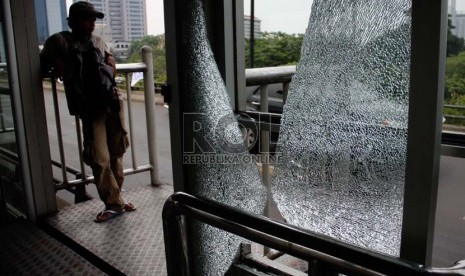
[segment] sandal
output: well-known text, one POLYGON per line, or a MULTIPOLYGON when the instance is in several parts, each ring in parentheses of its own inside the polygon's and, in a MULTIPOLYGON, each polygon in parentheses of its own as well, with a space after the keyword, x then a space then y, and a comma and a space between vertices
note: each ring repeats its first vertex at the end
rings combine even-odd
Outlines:
POLYGON ((98 223, 100 222, 104 222, 116 217, 122 214, 124 212, 119 212, 111 210, 104 210, 98 214, 94 220, 94 221, 98 223))
POLYGON ((135 211, 137 208, 134 204, 130 203, 124 203, 124 210, 129 212, 131 211, 135 211))

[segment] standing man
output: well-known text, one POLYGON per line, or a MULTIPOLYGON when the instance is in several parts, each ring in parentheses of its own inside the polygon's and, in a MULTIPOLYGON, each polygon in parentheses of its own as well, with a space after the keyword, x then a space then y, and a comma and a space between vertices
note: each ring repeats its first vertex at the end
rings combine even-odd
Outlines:
POLYGON ((96 215, 95 222, 103 222, 120 215, 125 211, 133 211, 137 208, 131 203, 125 203, 121 195, 121 189, 124 179, 122 159, 124 153, 129 145, 126 131, 124 127, 124 115, 121 101, 115 85, 114 78, 116 71, 115 61, 102 38, 93 34, 96 19, 102 19, 105 14, 96 10, 90 2, 79 1, 71 5, 69 10, 68 25, 73 32, 64 31, 53 35, 46 40, 41 55, 41 67, 44 74, 51 73, 53 77, 58 77, 63 79, 69 111, 71 115, 79 116, 83 124, 84 148, 83 156, 84 162, 92 168, 94 179, 100 198, 105 205, 105 209, 96 215))

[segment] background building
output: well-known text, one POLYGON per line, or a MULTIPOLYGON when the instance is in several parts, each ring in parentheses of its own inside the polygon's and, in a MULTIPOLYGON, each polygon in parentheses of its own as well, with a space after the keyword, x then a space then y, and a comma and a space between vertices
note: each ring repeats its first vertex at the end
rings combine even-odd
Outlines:
MULTIPOLYGON (((249 39, 250 38, 251 24, 251 17, 247 15, 244 15, 244 34, 245 38, 249 39)), ((254 38, 259 38, 261 33, 261 19, 254 17, 254 38)))
MULTIPOLYGON (((111 33, 111 38, 106 41, 119 42, 129 42, 142 39, 143 37, 147 35, 146 1, 147 0, 92 0, 88 2, 91 2, 95 8, 102 11, 105 15, 105 16, 101 23, 103 25, 102 29, 104 33, 111 33), (110 31, 106 31, 107 28, 110 31)), ((104 34, 103 36, 108 36, 108 34, 104 34)), ((77 0, 73 0, 73 2, 77 2, 77 0)))
POLYGON ((124 60, 127 58, 127 54, 130 46, 132 44, 129 42, 110 42, 109 45, 111 49, 112 53, 117 59, 118 60, 124 60))
POLYGON ((68 30, 68 28, 66 19, 67 15, 66 0, 34 0, 35 7, 36 11, 36 20, 38 35, 39 44, 42 45, 48 36, 54 33, 59 32, 64 30, 68 30))
POLYGON ((103 38, 105 41, 109 42, 113 41, 113 38, 111 29, 109 25, 104 21, 102 23, 102 20, 98 20, 95 25, 94 34, 99 36, 103 38))
POLYGON ((465 38, 465 13, 462 11, 457 12, 456 4, 456 0, 450 0, 449 3, 449 17, 453 26, 456 27, 451 30, 452 34, 453 34, 461 38, 465 38))
POLYGON ((456 27, 455 28, 451 30, 453 34, 461 38, 465 38, 465 14, 463 13, 456 13, 452 21, 452 25, 456 27))

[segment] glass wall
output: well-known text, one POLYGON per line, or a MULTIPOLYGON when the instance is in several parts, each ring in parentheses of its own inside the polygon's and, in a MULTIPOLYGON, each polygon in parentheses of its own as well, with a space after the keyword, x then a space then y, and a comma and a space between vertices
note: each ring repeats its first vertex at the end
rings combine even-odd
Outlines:
MULTIPOLYGON (((449 149, 444 150, 440 163, 439 188, 433 261, 433 265, 446 266, 463 257, 461 248, 465 243, 460 236, 465 230, 461 211, 465 207, 459 195, 463 194, 463 180, 465 176, 460 168, 465 165, 463 157, 464 131, 461 125, 465 118, 461 112, 465 108, 460 104, 461 84, 465 78, 460 72, 464 68, 461 58, 463 51, 463 40, 465 36, 465 1, 461 0, 449 1, 449 15, 446 68, 446 80, 444 92, 443 145, 453 145, 454 156, 446 156, 451 153, 449 149)), ((300 76, 295 76, 292 82, 297 78, 302 82, 305 73, 301 63, 301 54, 313 54, 306 49, 296 50, 291 47, 295 43, 300 47, 304 42, 303 38, 307 25, 302 26, 295 23, 307 20, 311 13, 305 14, 307 10, 313 11, 311 5, 317 1, 295 1, 291 4, 277 3, 276 5, 260 0, 255 0, 255 38, 254 67, 280 66, 292 64, 297 64, 297 72, 301 71, 300 76), (274 57, 276 52, 286 53, 285 58, 294 57, 292 61, 274 57)), ((330 186, 341 184, 341 179, 346 179, 350 175, 358 175, 357 183, 377 182, 386 177, 378 177, 380 171, 385 169, 383 164, 378 170, 373 167, 376 163, 381 164, 385 162, 384 158, 394 158, 395 148, 391 148, 384 157, 372 159, 376 147, 358 136, 356 145, 343 150, 346 146, 339 141, 327 149, 336 150, 339 154, 337 159, 330 161, 326 157, 320 160, 310 159, 305 162, 295 162, 296 157, 292 157, 291 162, 284 162, 289 167, 297 167, 300 182, 317 182, 315 189, 334 189, 330 186), (339 164, 344 166, 329 170, 325 164, 339 164), (313 169, 319 162, 319 169, 313 169), (362 150, 364 144, 370 146, 362 150)), ((405 62, 401 71, 397 65, 383 71, 374 70, 375 76, 382 81, 377 84, 376 90, 381 91, 384 86, 392 92, 399 89, 391 84, 400 83, 404 92, 408 83, 409 71, 405 62)), ((314 139, 319 130, 326 129, 329 136, 345 128, 340 125, 329 129, 321 125, 314 129, 311 141, 303 142, 299 139, 294 139, 294 146, 289 145, 289 141, 280 140, 279 155, 284 147, 294 147, 297 158, 303 159, 312 146, 316 147, 314 142, 319 141, 314 139)), ((283 114, 283 83, 268 84, 268 108, 271 113, 283 114)), ((246 88, 247 111, 260 111, 260 90, 258 85, 246 88)), ((244 7, 245 21, 245 63, 250 68, 250 33, 248 29, 250 25, 250 1, 245 1, 244 7)), ((284 109, 284 122, 295 121, 302 121, 299 136, 306 132, 304 128, 315 122, 300 114, 290 117, 290 107, 284 109)), ((299 100, 293 103, 294 107, 304 108, 310 100, 303 96, 312 93, 309 89, 296 87, 296 83, 291 83, 290 94, 300 91, 299 100)), ((317 222, 298 220, 299 215, 295 216, 290 214, 298 224, 315 224, 314 228, 321 229, 317 224, 322 223, 328 228, 341 222, 333 214, 330 221, 317 222)), ((342 110, 354 107, 354 97, 342 98, 341 104, 335 104, 334 110, 342 110)), ((343 86, 347 84, 337 80, 335 86, 330 84, 331 77, 328 77, 320 88, 317 96, 324 95, 323 89, 343 86)), ((346 50, 341 46, 348 46, 350 43, 337 43, 345 37, 350 39, 350 35, 346 35, 333 40, 333 45, 325 48, 329 49, 335 47, 341 54, 346 50)), ((355 135, 366 133, 367 129, 345 127, 346 131, 355 135)), ((279 190, 290 191, 291 183, 285 184, 287 177, 276 176, 283 185, 279 190)), ((400 122, 379 120, 389 129, 396 129, 400 122)), ((337 68, 326 68, 319 72, 309 71, 308 75, 324 75, 326 71, 334 72, 337 68)), ((249 137, 254 141, 249 143, 259 143, 258 135, 248 130, 249 137)), ((393 105, 380 101, 383 111, 377 114, 381 115, 393 105)), ((270 138, 273 145, 278 139, 280 132, 272 132, 270 138)), ((274 199, 288 197, 289 192, 277 192, 274 199)), ((383 46, 376 49, 380 55, 389 56, 383 54, 383 46)), ((285 133, 288 137, 293 137, 290 130, 286 128, 285 133)), ((398 219, 401 215, 398 208, 396 215, 390 214, 398 219)), ((390 140, 393 136, 383 136, 382 140, 390 140)), ((276 172, 285 174, 285 170, 278 168, 276 172)), ((341 27, 336 24, 327 28, 336 28, 341 27)), ((347 21, 347 27, 356 26, 347 21)), ((329 231, 318 230, 322 232, 330 232, 336 235, 340 234, 329 231)), ((406 109, 399 114, 406 115, 406 109)), ((391 42, 390 49, 396 48, 391 42)), ((354 19, 362 16, 354 14, 354 19)), ((294 192, 304 197, 298 190, 294 192)), ((395 38, 392 31, 390 39, 395 38)), ((288 176, 294 174, 294 172, 288 172, 288 176)), ((399 224, 395 232, 399 233, 399 224)), ((377 226, 382 224, 370 222, 377 226)), ((324 109, 318 109, 319 114, 324 109)), ((339 101, 335 97, 334 103, 339 101)), ((355 237, 348 237, 349 241, 355 237)), ((334 6, 333 12, 338 9, 334 6)), ((367 189, 366 194, 371 194, 367 189)), ((290 210, 294 207, 287 206, 290 210)), ((369 112, 363 112, 369 116, 369 112)), ((272 152, 277 150, 273 147, 272 152)), ((327 153, 322 156, 331 155, 327 153)))
MULTIPOLYGON (((169 82, 175 91, 169 115, 182 117, 181 123, 172 120, 173 129, 179 126, 181 136, 172 131, 173 145, 182 144, 183 148, 174 148, 173 155, 182 154, 182 173, 175 184, 175 188, 243 208, 252 213, 261 212, 313 232, 372 251, 423 263, 429 263, 431 214, 434 209, 439 137, 435 122, 442 105, 437 89, 443 78, 436 73, 442 69, 436 62, 443 57, 439 54, 443 39, 439 32, 431 32, 430 41, 424 41, 421 26, 429 18, 434 28, 443 21, 445 8, 434 1, 397 0, 360 2, 351 0, 314 1, 304 9, 308 16, 302 33, 285 33, 273 28, 268 32, 256 30, 267 25, 267 20, 276 20, 283 26, 287 24, 284 17, 271 17, 273 4, 266 2, 267 11, 262 19, 259 15, 259 0, 255 0, 254 17, 237 18, 244 29, 236 28, 238 46, 244 38, 244 59, 235 61, 246 65, 245 80, 245 84, 255 83, 252 92, 237 86, 237 93, 258 93, 260 97, 249 101, 255 109, 236 110, 239 116, 249 115, 253 123, 271 108, 272 96, 281 94, 278 128, 264 127, 272 133, 254 133, 278 142, 270 156, 267 148, 261 155, 247 155, 239 145, 241 140, 227 104, 235 99, 228 99, 224 84, 231 80, 223 71, 221 44, 229 38, 228 33, 216 36, 222 28, 208 25, 214 4, 209 1, 176 1, 195 6, 177 13, 179 25, 168 28, 167 43, 177 41, 178 53, 168 52, 169 82), (263 191, 253 171, 260 172, 268 200, 268 210, 263 210, 263 191), (283 66, 294 72, 283 74, 269 68, 283 66), (226 162, 249 160, 227 167, 226 162), (270 72, 270 81, 265 80, 266 70, 270 72), (406 248, 417 252, 403 254, 406 248), (261 76, 256 79, 250 80, 250 75, 261 76), (206 24, 202 16, 207 10, 206 24), (420 173, 425 168, 432 173, 420 173), (427 156, 420 152, 427 148, 427 156), (422 42, 431 43, 427 48, 422 42), (229 159, 223 154, 232 154, 229 159), (205 10, 201 3, 207 3, 205 10)), ((198 257, 202 251, 211 256, 221 253, 210 246, 211 241, 221 240, 230 246, 217 248, 234 248, 237 242, 208 231, 194 225, 194 242, 206 240, 194 246, 198 257)), ((278 13, 287 13, 290 3, 273 6, 278 13)), ((304 7, 296 5, 291 16, 301 13, 304 7)), ((246 16, 249 2, 242 7, 246 16)), ((243 72, 236 72, 239 80, 243 72)), ((201 263, 209 263, 203 257, 201 263)))
POLYGON ((10 85, 10 81, 8 61, 6 53, 6 42, 4 18, 2 14, 0 24, 0 193, 2 198, 0 200, 4 202, 0 207, 6 208, 9 214, 16 216, 25 216, 26 212, 26 202, 25 197, 24 184, 21 178, 22 174, 18 154, 18 148, 15 130, 15 122, 12 101, 12 89, 10 85))
POLYGON ((465 68, 465 49, 464 45, 465 31, 465 0, 449 0, 449 16, 448 29, 447 48, 446 71, 446 82, 444 94, 444 118, 443 131, 464 134, 465 134, 465 68))
POLYGON ((408 94, 410 61, 411 1, 371 1, 370 4, 338 0, 332 1, 314 1, 297 71, 291 82, 289 93, 283 114, 277 152, 281 157, 276 165, 272 182, 272 193, 285 219, 292 224, 375 251, 399 257, 403 206, 403 193, 405 177, 408 112, 408 94))
POLYGON ((465 33, 465 0, 448 0, 448 17, 446 65, 444 97, 443 140, 443 155, 441 156, 439 182, 438 199, 436 218, 435 236, 433 252, 433 266, 447 266, 464 257, 464 249, 465 242, 463 236, 465 232, 465 226, 463 212, 465 204, 461 196, 464 192, 463 178, 465 180, 465 160, 463 150, 465 143, 465 61, 465 49, 464 45, 465 33))
MULTIPOLYGON (((202 0, 194 0, 187 3, 186 29, 185 38, 182 42, 182 54, 186 71, 183 76, 185 89, 183 93, 186 101, 190 103, 184 111, 183 159, 184 165, 189 173, 189 192, 196 195, 212 199, 257 214, 261 214, 265 204, 266 191, 261 183, 258 170, 245 146, 233 112, 227 90, 209 44, 207 36, 206 23, 206 17, 204 13, 204 4, 202 0)), ((193 260, 192 265, 196 275, 223 275, 227 270, 239 247, 241 240, 237 237, 208 226, 193 222, 191 235, 192 239, 191 255, 193 260)))

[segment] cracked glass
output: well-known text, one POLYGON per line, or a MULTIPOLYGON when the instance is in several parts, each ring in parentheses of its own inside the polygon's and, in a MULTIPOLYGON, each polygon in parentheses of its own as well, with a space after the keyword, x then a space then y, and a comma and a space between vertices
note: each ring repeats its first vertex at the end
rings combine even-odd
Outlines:
MULTIPOLYGON (((184 119, 184 151, 183 162, 188 167, 189 177, 189 191, 196 195, 214 200, 256 214, 261 214, 265 205, 266 197, 266 190, 262 184, 256 164, 252 160, 244 144, 244 140, 231 106, 228 94, 208 41, 203 6, 203 1, 199 0, 186 1, 185 38, 182 42, 185 78, 183 95, 190 106, 185 107, 184 119)), ((243 240, 238 237, 204 224, 192 222, 190 231, 192 246, 190 253, 191 264, 196 275, 223 275, 227 270, 235 256, 240 244, 243 240)))
POLYGON ((288 223, 364 248, 389 255, 399 256, 402 221, 406 158, 410 61, 411 0, 378 0, 366 1, 344 0, 314 0, 301 52, 301 59, 291 83, 287 102, 284 107, 277 149, 280 156, 272 181, 272 195, 281 213, 288 223))

